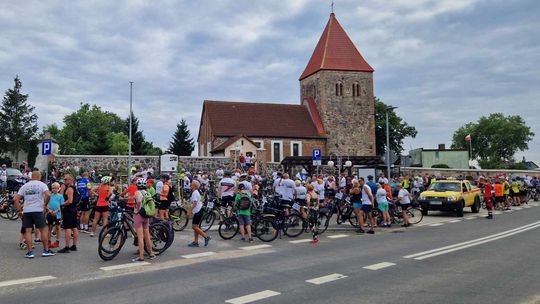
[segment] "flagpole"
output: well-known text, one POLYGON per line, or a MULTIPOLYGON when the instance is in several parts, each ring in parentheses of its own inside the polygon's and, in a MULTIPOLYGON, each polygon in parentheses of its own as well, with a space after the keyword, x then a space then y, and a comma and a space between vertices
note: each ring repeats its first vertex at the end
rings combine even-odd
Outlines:
POLYGON ((470 148, 469 146, 470 153, 470 160, 471 160, 473 159, 472 154, 472 138, 470 138, 469 143, 470 148))

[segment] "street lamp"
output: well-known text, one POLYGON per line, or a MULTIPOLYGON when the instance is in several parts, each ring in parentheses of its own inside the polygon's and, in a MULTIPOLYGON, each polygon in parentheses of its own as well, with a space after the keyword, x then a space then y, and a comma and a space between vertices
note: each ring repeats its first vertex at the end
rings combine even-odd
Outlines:
MULTIPOLYGON (((337 165, 340 172, 342 168, 342 156, 336 153, 331 153, 329 157, 330 158, 328 162, 327 163, 328 166, 332 167, 336 164, 335 163, 332 159, 332 156, 335 156, 337 163, 337 165)), ((349 160, 347 160, 344 165, 344 167, 350 167, 352 166, 352 162, 349 160)))
POLYGON ((390 144, 389 117, 389 111, 391 111, 395 109, 397 109, 397 107, 389 106, 385 108, 386 112, 386 152, 387 172, 387 179, 390 180, 391 178, 391 168, 390 149, 390 144))
POLYGON ((134 82, 130 81, 130 102, 129 123, 129 142, 128 163, 128 169, 127 176, 128 182, 127 182, 129 185, 131 178, 131 172, 132 152, 132 93, 133 83, 134 82))

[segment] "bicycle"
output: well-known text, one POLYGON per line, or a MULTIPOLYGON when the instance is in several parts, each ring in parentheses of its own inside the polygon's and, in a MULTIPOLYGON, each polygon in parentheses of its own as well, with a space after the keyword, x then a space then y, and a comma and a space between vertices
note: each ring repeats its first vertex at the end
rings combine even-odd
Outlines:
POLYGON ((14 195, 8 192, 4 192, 0 197, 0 217, 6 219, 12 220, 16 220, 18 217, 18 213, 14 205, 14 195))
POLYGON ((332 200, 328 203, 331 207, 329 217, 330 219, 336 212, 336 224, 340 225, 347 221, 354 227, 357 228, 358 226, 358 220, 351 203, 349 197, 341 198, 336 193, 336 199, 332 200))
POLYGON ((287 217, 285 217, 285 211, 271 207, 265 207, 262 215, 258 216, 253 222, 253 231, 255 232, 255 236, 264 242, 270 242, 274 240, 279 236, 281 239, 282 233, 290 237, 296 237, 303 233, 304 229, 303 220, 298 214, 291 214, 287 217))
POLYGON ((181 202, 177 201, 173 201, 170 206, 169 209, 169 218, 173 224, 171 228, 175 231, 182 231, 187 227, 189 220, 188 212, 187 211, 184 207, 179 204, 181 202))

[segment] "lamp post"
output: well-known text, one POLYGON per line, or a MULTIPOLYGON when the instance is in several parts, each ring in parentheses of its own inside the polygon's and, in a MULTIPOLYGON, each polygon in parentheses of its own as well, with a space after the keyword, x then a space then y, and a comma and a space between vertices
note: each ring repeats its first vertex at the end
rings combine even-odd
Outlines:
POLYGON ((128 179, 127 183, 129 184, 131 179, 131 175, 132 151, 132 93, 133 83, 134 82, 130 81, 130 101, 129 122, 129 140, 128 161, 128 166, 127 179, 128 179))
POLYGON ((390 149, 390 140, 389 115, 389 111, 396 109, 398 108, 396 107, 388 106, 390 107, 386 107, 386 153, 387 173, 387 179, 390 180, 391 178, 391 168, 390 149))
MULTIPOLYGON (((335 156, 337 163, 338 170, 341 172, 342 168, 342 156, 336 153, 331 153, 329 156, 329 160, 327 164, 328 166, 333 167, 335 164, 333 160, 332 162, 332 156, 335 156)), ((350 167, 352 166, 352 162, 348 159, 345 163, 344 167, 350 167)))

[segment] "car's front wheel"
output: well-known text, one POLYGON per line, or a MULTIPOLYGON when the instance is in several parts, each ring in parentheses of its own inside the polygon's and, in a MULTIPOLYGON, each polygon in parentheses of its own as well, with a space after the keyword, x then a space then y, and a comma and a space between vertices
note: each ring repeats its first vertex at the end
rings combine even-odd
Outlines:
POLYGON ((459 217, 463 217, 464 215, 463 209, 464 207, 464 203, 461 201, 457 203, 456 212, 456 216, 459 217))

